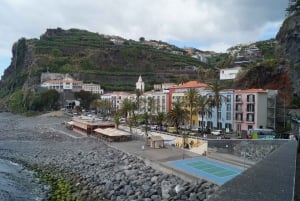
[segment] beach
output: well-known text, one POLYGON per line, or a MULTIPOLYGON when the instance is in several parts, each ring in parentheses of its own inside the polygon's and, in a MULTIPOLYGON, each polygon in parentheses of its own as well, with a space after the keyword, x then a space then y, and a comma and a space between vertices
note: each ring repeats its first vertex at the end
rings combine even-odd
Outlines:
POLYGON ((71 118, 63 115, 47 115, 36 117, 25 117, 8 113, 0 113, 0 158, 24 165, 26 168, 37 171, 41 174, 51 174, 56 177, 65 179, 71 185, 71 192, 73 197, 83 200, 149 200, 206 200, 218 189, 217 185, 201 179, 194 182, 186 181, 175 175, 171 174, 166 174, 159 170, 146 165, 143 159, 113 147, 92 136, 83 135, 66 129, 62 123, 71 118))

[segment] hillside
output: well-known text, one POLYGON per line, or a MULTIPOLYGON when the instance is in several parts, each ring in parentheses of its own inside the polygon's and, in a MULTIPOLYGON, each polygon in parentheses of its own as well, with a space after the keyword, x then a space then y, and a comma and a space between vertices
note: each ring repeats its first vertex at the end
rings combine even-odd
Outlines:
POLYGON ((109 36, 76 29, 64 30, 59 28, 55 29, 49 29, 37 39, 26 39, 22 38, 14 44, 12 49, 13 57, 11 64, 5 71, 0 82, 0 98, 10 94, 19 89, 33 88, 39 85, 41 72, 49 71, 55 73, 70 73, 74 78, 88 82, 100 83, 105 91, 118 90, 132 91, 139 75, 142 75, 146 85, 146 90, 151 89, 154 83, 171 82, 179 82, 201 78, 197 74, 197 68, 201 67, 202 72, 206 72, 203 77, 210 79, 218 78, 218 69, 231 67, 239 56, 247 57, 250 62, 241 64, 244 71, 232 82, 226 83, 228 88, 254 88, 279 89, 279 101, 283 100, 292 107, 300 108, 300 92, 299 88, 300 78, 300 54, 299 50, 300 24, 300 14, 296 13, 286 19, 275 39, 248 44, 235 46, 229 49, 228 53, 219 54, 212 52, 207 52, 194 49, 182 49, 161 41, 148 41, 141 37, 139 41, 129 40, 116 36, 109 36), (247 49, 258 47, 259 55, 254 57, 247 55, 247 49), (210 65, 201 62, 194 56, 204 55, 210 65))
POLYGON ((99 83, 106 90, 133 90, 136 81, 140 74, 147 84, 146 88, 151 88, 153 83, 170 82, 179 82, 183 80, 196 79, 196 75, 195 70, 191 70, 190 66, 208 66, 196 59, 186 55, 185 51, 169 44, 158 41, 146 41, 142 39, 139 41, 127 40, 119 37, 102 35, 82 30, 75 29, 65 30, 59 28, 57 29, 49 29, 38 39, 21 39, 13 45, 13 56, 12 63, 5 71, 1 81, 1 94, 2 96, 19 88, 24 88, 36 86, 40 83, 40 74, 47 71, 59 73, 68 73, 85 82, 90 82, 99 83))

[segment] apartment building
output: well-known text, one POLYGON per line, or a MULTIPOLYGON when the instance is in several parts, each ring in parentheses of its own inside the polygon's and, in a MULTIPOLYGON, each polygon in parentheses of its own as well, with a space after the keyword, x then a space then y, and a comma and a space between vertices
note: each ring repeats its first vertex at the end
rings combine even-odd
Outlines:
POLYGON ((152 114, 156 114, 160 112, 162 112, 167 113, 168 103, 168 93, 164 93, 163 91, 150 91, 143 93, 140 98, 141 102, 140 104, 141 106, 140 110, 143 111, 151 112, 152 114), (152 106, 150 105, 153 104, 152 106), (152 107, 152 112, 151 110, 152 107), (152 102, 151 100, 152 98, 152 102))
MULTIPOLYGON (((185 94, 188 90, 193 88, 197 90, 199 94, 207 93, 205 91, 207 90, 208 86, 206 83, 202 83, 195 81, 190 81, 174 87, 170 87, 169 90, 169 96, 168 107, 168 111, 170 111, 172 107, 172 102, 179 100, 179 101, 183 101, 185 97, 185 94)), ((192 128, 198 128, 200 123, 198 114, 192 116, 192 128)))
POLYGON ((103 94, 104 92, 103 88, 102 90, 101 87, 101 86, 97 84, 89 83, 84 83, 82 86, 82 90, 90 92, 94 94, 103 94))
POLYGON ((258 128, 275 128, 276 99, 277 91, 275 90, 251 89, 244 90, 234 90, 234 129, 237 133, 241 134, 246 133, 249 129, 258 128))
MULTIPOLYGON (((205 128, 216 129, 216 128, 225 130, 229 132, 233 131, 234 119, 233 106, 234 94, 234 90, 229 89, 225 89, 225 90, 220 91, 220 104, 218 112, 216 107, 211 108, 211 112, 208 112, 205 116, 203 122, 205 128)), ((208 97, 212 97, 215 95, 209 90, 204 94, 208 97)), ((199 121, 199 126, 201 125, 201 121, 199 121)))
POLYGON ((106 93, 102 95, 101 94, 101 99, 108 100, 112 102, 112 107, 113 105, 114 110, 116 110, 120 109, 123 101, 131 95, 131 93, 120 91, 114 91, 116 92, 106 93))

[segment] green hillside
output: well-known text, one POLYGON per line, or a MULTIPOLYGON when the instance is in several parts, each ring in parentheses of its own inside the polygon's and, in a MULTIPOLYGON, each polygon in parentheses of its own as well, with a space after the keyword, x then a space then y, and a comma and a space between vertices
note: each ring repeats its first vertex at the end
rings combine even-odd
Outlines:
MULTIPOLYGON (((105 90, 133 90, 136 81, 139 75, 142 75, 148 85, 149 89, 153 83, 168 82, 178 82, 182 79, 190 79, 195 78, 195 72, 189 72, 182 70, 187 66, 206 66, 198 60, 185 55, 185 51, 173 46, 162 42, 152 41, 156 46, 148 45, 143 42, 123 39, 119 37, 107 36, 76 29, 65 30, 59 29, 50 29, 38 39, 32 39, 28 40, 22 39, 15 44, 14 49, 14 58, 15 60, 4 75, 3 85, 17 85, 19 87, 25 82, 28 75, 37 80, 41 73, 47 71, 59 73, 68 73, 85 82, 93 82, 101 84, 105 90), (22 69, 19 73, 23 75, 21 83, 6 83, 6 77, 10 77, 15 69, 22 69), (121 40, 123 44, 114 44, 111 40, 115 38, 121 40), (163 48, 157 48, 160 43, 163 48)), ((40 83, 36 82, 30 85, 37 85, 40 83)))

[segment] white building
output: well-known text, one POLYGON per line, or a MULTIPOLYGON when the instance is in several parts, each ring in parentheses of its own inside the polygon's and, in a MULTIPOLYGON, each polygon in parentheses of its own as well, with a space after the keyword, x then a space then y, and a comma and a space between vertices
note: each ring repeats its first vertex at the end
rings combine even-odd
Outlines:
POLYGON ((140 74, 138 81, 136 83, 136 89, 142 91, 140 92, 144 92, 145 86, 145 85, 142 79, 141 75, 140 74))
POLYGON ((110 100, 112 103, 114 109, 117 110, 121 108, 121 105, 124 100, 124 99, 129 98, 131 94, 127 92, 119 91, 115 91, 117 92, 108 93, 101 95, 101 99, 108 100, 110 100))
POLYGON ((82 90, 90 92, 94 94, 103 94, 104 92, 103 88, 102 90, 101 87, 101 86, 96 84, 90 83, 84 83, 82 86, 82 90))
POLYGON ((232 68, 220 69, 220 80, 225 80, 234 79, 236 78, 238 73, 240 72, 242 68, 239 66, 232 68))
POLYGON ((48 80, 42 83, 41 86, 41 87, 49 89, 54 89, 58 91, 58 92, 62 92, 65 90, 70 90, 74 92, 77 92, 81 90, 82 88, 83 82, 81 81, 75 80, 69 76, 67 76, 63 79, 57 80, 48 80))
POLYGON ((141 102, 140 105, 141 105, 140 112, 146 112, 144 111, 150 112, 153 114, 157 114, 158 112, 162 112, 167 113, 168 105, 168 93, 165 93, 161 91, 150 91, 143 93, 140 97, 141 102), (153 100, 152 111, 151 110, 150 100, 152 99, 153 100))

